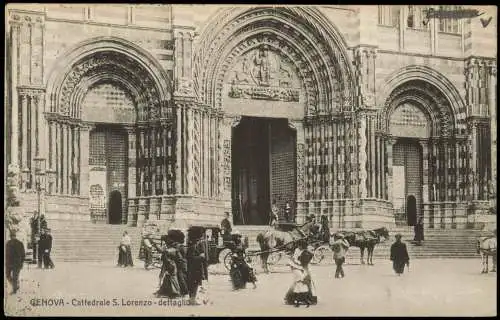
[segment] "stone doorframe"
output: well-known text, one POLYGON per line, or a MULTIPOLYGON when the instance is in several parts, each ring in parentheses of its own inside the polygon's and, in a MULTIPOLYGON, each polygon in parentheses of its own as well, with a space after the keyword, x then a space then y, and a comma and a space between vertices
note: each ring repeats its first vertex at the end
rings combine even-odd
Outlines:
MULTIPOLYGON (((221 170, 222 178, 222 183, 224 206, 224 210, 228 212, 232 212, 232 158, 232 130, 239 125, 243 115, 235 115, 225 114, 223 118, 223 124, 221 127, 220 138, 223 143, 223 170, 221 170)), ((305 169, 304 168, 304 154, 305 144, 303 125, 302 120, 288 119, 288 127, 296 132, 296 166, 297 174, 296 181, 297 185, 296 190, 296 203, 303 201, 305 197, 304 180, 305 169)), ((298 210, 298 204, 294 207, 298 210)))

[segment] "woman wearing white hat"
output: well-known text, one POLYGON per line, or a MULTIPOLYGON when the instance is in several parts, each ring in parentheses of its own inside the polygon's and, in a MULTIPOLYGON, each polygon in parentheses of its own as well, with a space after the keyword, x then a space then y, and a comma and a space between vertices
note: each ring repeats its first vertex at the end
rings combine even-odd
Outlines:
POLYGON ((317 298, 314 291, 314 287, 308 267, 313 255, 307 248, 307 243, 304 241, 300 241, 298 249, 295 252, 288 263, 291 268, 294 277, 293 282, 286 295, 285 296, 285 304, 294 305, 297 307, 301 304, 305 304, 308 308, 312 304, 317 304, 317 298))

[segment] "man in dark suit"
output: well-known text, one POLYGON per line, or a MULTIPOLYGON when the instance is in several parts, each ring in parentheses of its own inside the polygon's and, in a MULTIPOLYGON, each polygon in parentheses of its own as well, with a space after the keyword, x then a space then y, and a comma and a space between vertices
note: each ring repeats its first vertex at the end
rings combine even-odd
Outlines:
POLYGON ((53 239, 50 233, 50 229, 43 229, 40 237, 39 246, 39 266, 41 267, 42 261, 43 263, 43 267, 47 269, 49 268, 53 270, 54 266, 50 256, 51 252, 53 239))
POLYGON ((230 213, 226 211, 226 215, 224 219, 222 220, 221 225, 222 236, 224 241, 229 241, 231 240, 231 236, 232 228, 231 223, 229 219, 230 217, 230 213))
POLYGON ((405 265, 409 267, 409 262, 410 260, 407 249, 406 244, 401 241, 402 236, 399 233, 395 235, 396 241, 391 245, 390 252, 390 259, 393 263, 393 268, 396 273, 399 277, 404 271, 405 265))
POLYGON ((10 239, 6 245, 6 277, 9 282, 13 288, 12 294, 16 294, 19 289, 19 275, 24 263, 25 257, 25 249, 23 243, 16 238, 15 232, 10 232, 10 239))

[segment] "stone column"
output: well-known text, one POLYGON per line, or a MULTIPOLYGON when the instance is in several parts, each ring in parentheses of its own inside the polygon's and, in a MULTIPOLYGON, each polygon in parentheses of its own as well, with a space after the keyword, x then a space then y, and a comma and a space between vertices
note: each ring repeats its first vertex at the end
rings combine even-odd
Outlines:
POLYGON ((232 140, 232 130, 239 124, 241 120, 241 116, 226 116, 224 120, 223 138, 224 142, 224 162, 223 166, 224 170, 224 199, 227 201, 231 201, 231 181, 232 177, 231 175, 232 153, 232 148, 231 144, 232 140))
POLYGON ((31 90, 28 94, 29 101, 30 125, 31 126, 29 135, 29 139, 31 143, 30 149, 31 153, 30 157, 28 160, 29 167, 31 171, 32 180, 33 182, 31 188, 35 189, 35 167, 34 158, 38 156, 37 147, 38 142, 39 138, 37 130, 38 130, 37 124, 38 124, 37 114, 37 110, 34 99, 35 95, 31 90))
POLYGON ((217 117, 217 151, 218 149, 217 161, 218 185, 218 199, 223 198, 224 194, 224 155, 225 157, 224 148, 224 119, 222 114, 218 112, 217 117))
POLYGON ((387 159, 388 176, 386 180, 387 181, 388 197, 389 202, 393 203, 393 191, 392 193, 393 187, 393 147, 394 145, 397 141, 397 139, 391 136, 389 136, 386 141, 387 159))
POLYGON ((11 32, 12 40, 11 44, 12 48, 11 53, 11 140, 11 155, 10 164, 15 168, 13 168, 17 173, 17 168, 19 168, 19 127, 18 118, 19 114, 18 101, 18 92, 17 88, 18 80, 17 81, 18 75, 18 35, 20 27, 18 23, 14 22, 11 22, 11 32))
POLYGON ((307 211, 305 207, 308 204, 304 202, 305 198, 305 138, 304 127, 302 121, 297 120, 293 120, 289 122, 289 126, 296 130, 296 135, 296 177, 297 175, 296 186, 297 199, 296 210, 296 222, 304 221, 305 217, 307 211))
POLYGON ((357 133, 360 142, 359 147, 359 166, 360 170, 359 175, 359 198, 367 198, 367 182, 368 174, 366 170, 367 158, 366 145, 367 147, 367 140, 366 133, 367 121, 365 116, 361 114, 361 118, 359 122, 358 133, 357 133))
POLYGON ((472 123, 472 142, 471 146, 472 150, 472 167, 471 165, 472 173, 472 189, 473 199, 477 201, 479 193, 478 181, 477 176, 478 178, 477 157, 478 148, 477 146, 478 142, 477 135, 478 128, 476 123, 472 123))
POLYGON ((136 128, 132 127, 127 127, 128 141, 128 187, 127 194, 128 192, 128 198, 132 198, 137 196, 136 193, 136 160, 137 162, 136 155, 136 148, 135 150, 136 143, 136 128))
POLYGON ((80 143, 79 144, 81 152, 80 157, 80 195, 84 197, 89 197, 89 162, 90 132, 93 128, 93 125, 85 124, 80 127, 79 134, 80 143))
POLYGON ((496 92, 496 77, 497 71, 496 62, 490 62, 489 71, 488 101, 489 107, 490 126, 491 148, 490 152, 491 156, 491 178, 492 184, 490 187, 494 190, 492 190, 496 195, 497 177, 497 117, 496 119, 497 114, 496 109, 497 109, 496 92))
POLYGON ((430 217, 429 210, 430 212, 429 203, 429 162, 429 144, 427 139, 420 139, 419 143, 422 149, 422 176, 423 180, 422 187, 422 195, 424 223, 425 227, 430 225, 430 217))
MULTIPOLYGON (((22 136, 21 141, 22 139, 21 149, 22 147, 21 156, 21 162, 22 170, 25 171, 29 170, 29 166, 30 164, 28 160, 28 115, 27 100, 27 96, 25 92, 21 92, 20 98, 20 102, 22 115, 22 136)), ((23 181, 25 186, 26 181, 23 181)))
POLYGON ((182 172, 183 163, 182 154, 182 141, 183 137, 182 130, 182 112, 183 112, 181 104, 176 104, 176 122, 175 126, 176 130, 176 142, 175 146, 176 164, 175 171, 176 169, 175 178, 175 194, 181 194, 185 191, 182 188, 182 179, 184 179, 182 172))
POLYGON ((193 173, 194 167, 193 142, 194 144, 193 137, 193 132, 194 112, 190 107, 186 107, 186 113, 185 122, 186 128, 185 132, 186 136, 186 160, 187 160, 186 164, 187 188, 186 187, 187 194, 192 196, 194 194, 193 173))

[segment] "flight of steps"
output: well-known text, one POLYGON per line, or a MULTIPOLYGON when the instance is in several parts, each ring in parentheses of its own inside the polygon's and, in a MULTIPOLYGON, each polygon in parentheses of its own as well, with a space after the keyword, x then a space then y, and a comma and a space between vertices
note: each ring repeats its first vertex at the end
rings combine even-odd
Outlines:
POLYGON ((123 231, 127 231, 132 240, 132 255, 135 262, 138 256, 140 243, 140 228, 122 225, 94 224, 90 222, 79 222, 71 224, 52 224, 49 220, 49 225, 53 238, 52 258, 56 261, 112 261, 117 260, 118 254, 118 246, 122 237, 123 231))
MULTIPOLYGON (((400 233, 404 242, 406 243, 410 256, 414 258, 470 258, 477 257, 476 246, 476 240, 479 236, 492 234, 489 232, 485 232, 478 230, 440 229, 425 229, 424 234, 425 240, 422 246, 417 246, 413 244, 414 232, 412 227, 399 227, 390 230, 390 238, 386 241, 378 244, 374 252, 374 259, 387 259, 389 256, 390 247, 394 240, 394 235, 400 233)), ((249 238, 249 244, 251 249, 258 249, 258 245, 255 239, 259 232, 263 232, 270 227, 264 226, 237 226, 233 229, 236 229, 249 238)), ((359 249, 354 247, 349 249, 350 256, 359 258, 359 249)))
MULTIPOLYGON (((140 228, 120 225, 96 224, 89 222, 80 222, 68 224, 54 224, 49 221, 49 226, 52 230, 53 239, 53 255, 54 261, 86 261, 90 262, 105 261, 113 261, 117 259, 117 248, 120 242, 123 231, 127 230, 132 240, 132 252, 134 261, 137 261, 140 244, 140 228)), ((412 242, 414 234, 412 227, 402 227, 390 230, 390 239, 378 245, 374 252, 374 259, 388 259, 390 246, 394 241, 395 233, 402 233, 403 241, 407 243, 408 250, 411 258, 468 258, 477 257, 476 248, 476 240, 478 236, 490 233, 477 230, 431 229, 425 229, 425 240, 422 246, 415 246, 412 242)), ((236 226, 232 228, 241 232, 244 236, 248 236, 251 251, 260 249, 256 241, 257 234, 266 230, 269 226, 236 226)), ((349 249, 348 260, 354 262, 359 262, 359 249, 353 247, 349 249)))

